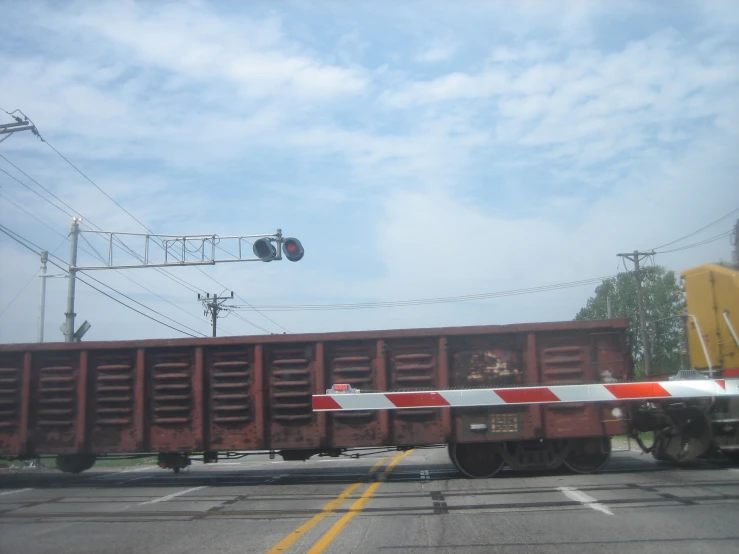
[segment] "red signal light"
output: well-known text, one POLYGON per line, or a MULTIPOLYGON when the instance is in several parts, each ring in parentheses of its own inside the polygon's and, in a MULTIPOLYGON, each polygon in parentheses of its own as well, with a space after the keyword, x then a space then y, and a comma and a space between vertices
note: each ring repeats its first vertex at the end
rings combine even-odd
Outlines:
POLYGON ((304 254, 304 250, 301 243, 297 238, 289 237, 285 239, 284 238, 282 248, 286 258, 290 261, 296 262, 303 258, 304 254))

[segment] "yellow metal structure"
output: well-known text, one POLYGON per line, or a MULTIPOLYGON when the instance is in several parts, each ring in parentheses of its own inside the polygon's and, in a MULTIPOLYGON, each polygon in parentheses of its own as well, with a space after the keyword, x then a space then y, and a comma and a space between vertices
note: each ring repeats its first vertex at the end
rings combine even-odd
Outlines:
POLYGON ((691 367, 698 369, 708 368, 701 339, 705 345, 714 369, 730 369, 739 368, 739 346, 736 341, 736 334, 739 330, 739 266, 735 265, 704 264, 681 272, 685 292, 688 313, 696 318, 700 327, 701 337, 693 320, 689 320, 687 330, 691 367))

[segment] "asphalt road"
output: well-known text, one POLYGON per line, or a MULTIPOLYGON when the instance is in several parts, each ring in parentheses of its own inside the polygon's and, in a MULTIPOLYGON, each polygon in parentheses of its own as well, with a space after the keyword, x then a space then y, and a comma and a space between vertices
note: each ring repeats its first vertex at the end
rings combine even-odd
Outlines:
POLYGON ((180 476, 151 466, 117 471, 94 469, 79 475, 32 469, 0 473, 0 553, 31 554, 219 553, 396 553, 400 552, 515 553, 720 553, 739 552, 739 469, 722 462, 702 462, 683 468, 654 462, 651 457, 633 452, 616 452, 601 474, 583 476, 562 472, 522 474, 505 471, 492 480, 463 480, 450 463, 444 449, 374 455, 359 460, 320 458, 306 462, 284 462, 261 457, 192 467, 180 476))

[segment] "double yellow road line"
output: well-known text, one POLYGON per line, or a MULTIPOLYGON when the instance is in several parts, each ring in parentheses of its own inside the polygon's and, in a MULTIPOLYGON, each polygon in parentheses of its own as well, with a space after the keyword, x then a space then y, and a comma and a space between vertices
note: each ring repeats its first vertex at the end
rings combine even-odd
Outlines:
MULTIPOLYGON (((303 524, 283 539, 265 554, 283 554, 297 541, 320 522, 340 507, 365 481, 359 481, 349 486, 339 495, 324 506, 321 512, 303 524)), ((383 481, 376 481, 371 483, 358 499, 351 505, 347 513, 343 516, 308 550, 306 554, 321 554, 331 543, 351 520, 362 511, 383 481)), ((383 472, 385 476, 389 475, 397 464, 411 454, 415 450, 411 449, 403 453, 399 452, 391 456, 387 456, 373 465, 369 472, 370 477, 380 471, 383 467, 389 461, 383 472)))

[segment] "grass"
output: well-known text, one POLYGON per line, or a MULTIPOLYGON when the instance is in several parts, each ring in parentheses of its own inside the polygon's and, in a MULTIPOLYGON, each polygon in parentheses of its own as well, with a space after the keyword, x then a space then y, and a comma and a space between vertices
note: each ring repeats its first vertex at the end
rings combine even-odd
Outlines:
POLYGON ((146 458, 128 459, 113 459, 99 458, 96 462, 94 467, 109 468, 131 467, 156 464, 157 460, 157 457, 144 457, 146 458))
MULTIPOLYGON (((644 432, 639 434, 642 441, 646 444, 650 444, 653 440, 653 432, 644 432)), ((614 440, 619 440, 626 441, 628 437, 625 435, 616 435, 611 438, 614 440)), ((632 440, 633 442, 633 437, 632 440)))
MULTIPOLYGON (((131 459, 113 459, 99 458, 93 467, 108 468, 120 468, 141 466, 148 465, 154 465, 157 461, 157 457, 150 457, 131 459)), ((0 460, 0 468, 21 469, 26 466, 23 461, 16 460, 10 461, 4 460, 0 460)), ((55 468, 55 459, 51 457, 41 459, 41 464, 47 468, 55 468)))

